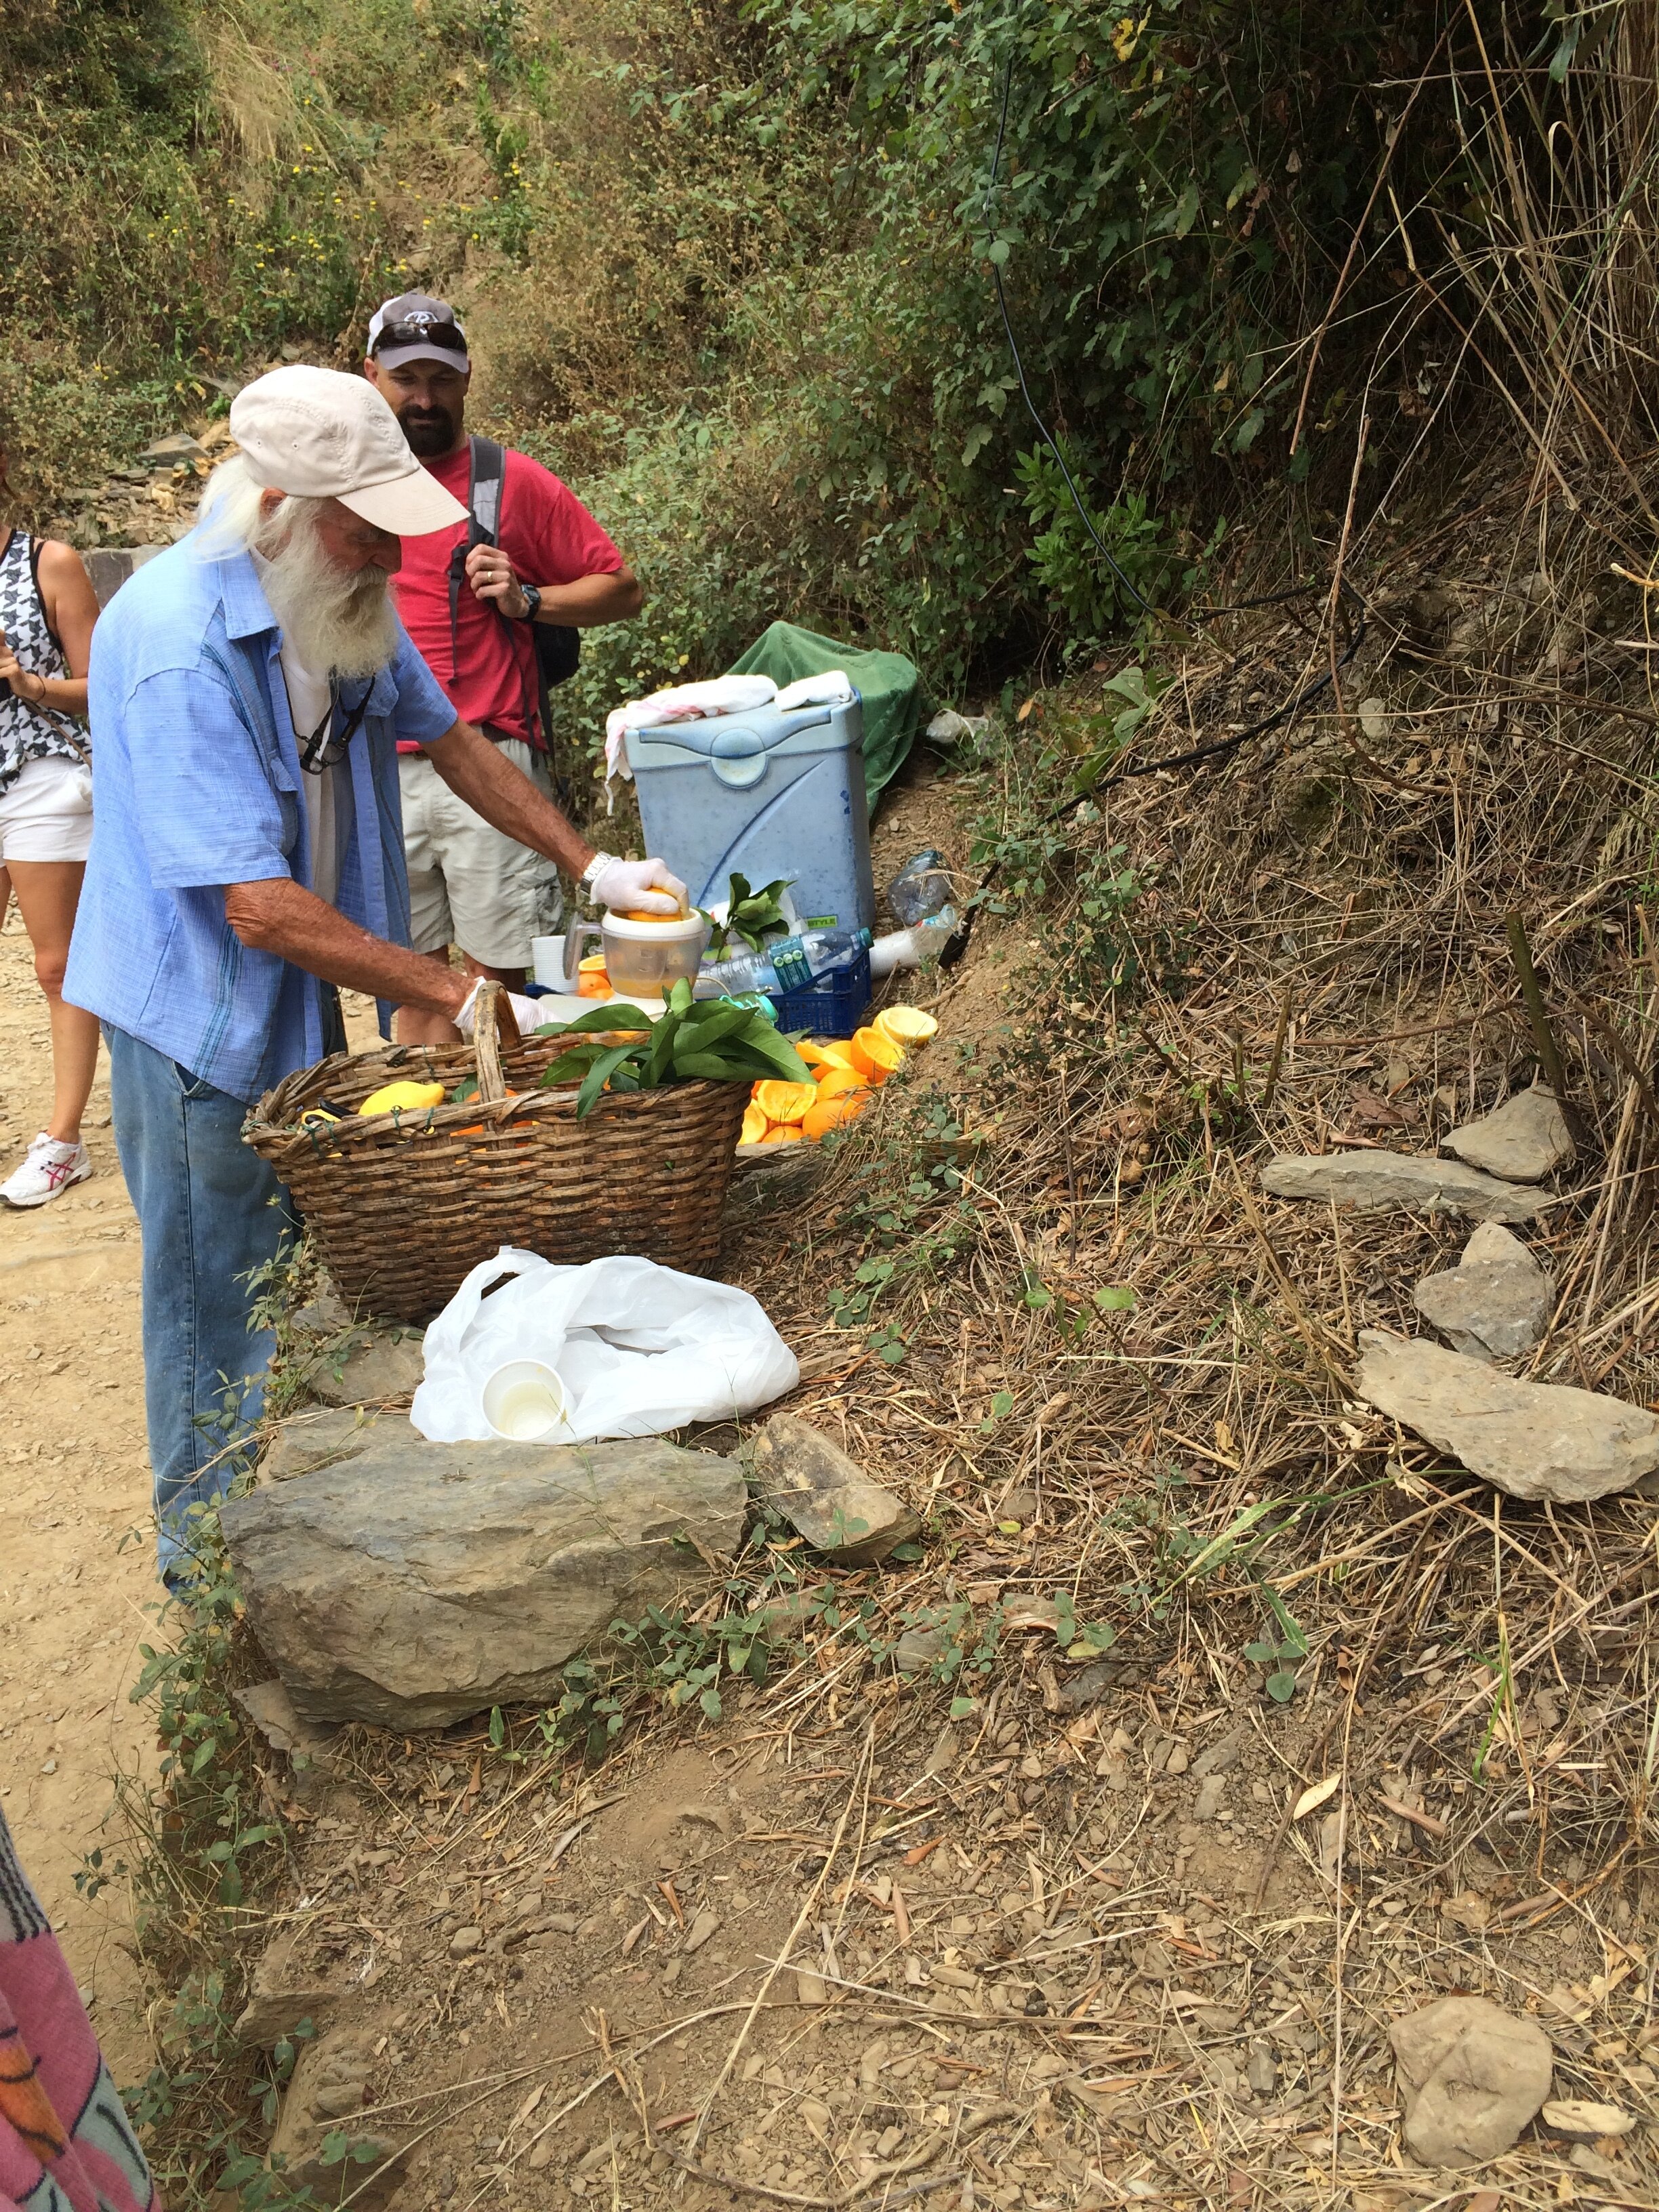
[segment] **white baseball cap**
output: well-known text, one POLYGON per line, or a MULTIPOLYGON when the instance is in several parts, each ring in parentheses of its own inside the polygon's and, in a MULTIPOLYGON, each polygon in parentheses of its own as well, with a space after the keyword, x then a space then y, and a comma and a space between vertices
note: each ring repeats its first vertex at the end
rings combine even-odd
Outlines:
POLYGON ((420 465, 386 400, 363 377, 296 363, 271 371, 243 387, 232 402, 228 424, 255 480, 263 487, 297 496, 334 498, 371 525, 400 537, 425 535, 466 520, 468 509, 420 465))

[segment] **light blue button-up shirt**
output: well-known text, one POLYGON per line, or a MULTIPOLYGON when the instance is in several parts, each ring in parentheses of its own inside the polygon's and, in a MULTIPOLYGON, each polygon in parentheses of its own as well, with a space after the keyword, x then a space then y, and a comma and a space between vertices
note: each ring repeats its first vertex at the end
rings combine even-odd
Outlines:
MULTIPOLYGON (((279 660, 281 634, 247 554, 219 562, 198 558, 189 537, 138 570, 112 600, 94 632, 88 684, 94 795, 94 834, 64 988, 66 999, 170 1057, 195 1076, 250 1103, 285 1075, 323 1055, 323 985, 281 956, 246 947, 225 921, 226 886, 289 877, 310 889, 313 869, 299 755, 279 660)), ((379 936, 407 945, 410 915, 395 747, 400 739, 430 744, 455 726, 456 712, 402 629, 395 657, 366 685, 342 684, 339 718, 368 692, 367 712, 335 776, 340 913, 379 936)))

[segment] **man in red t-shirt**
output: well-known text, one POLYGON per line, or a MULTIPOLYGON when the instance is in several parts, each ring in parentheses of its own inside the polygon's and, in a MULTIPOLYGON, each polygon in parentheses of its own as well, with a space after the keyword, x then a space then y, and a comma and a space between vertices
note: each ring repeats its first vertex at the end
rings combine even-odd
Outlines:
MULTIPOLYGON (((450 557, 469 535, 466 523, 404 540, 403 565, 393 580, 400 613, 410 636, 463 720, 477 724, 550 797, 546 732, 539 728, 533 623, 585 629, 632 617, 641 606, 641 589, 617 546, 580 500, 555 476, 524 453, 507 451, 495 546, 475 545, 465 559, 465 580, 452 610, 450 557)), ((447 788, 417 747, 399 762, 414 950, 447 962, 451 944, 459 945, 471 970, 522 988, 534 935, 556 926, 561 904, 556 878, 543 857, 501 835, 447 788)), ((446 301, 410 293, 386 301, 370 321, 365 374, 389 401, 416 456, 462 504, 467 504, 472 459, 463 418, 471 370, 463 330, 446 301)), ((449 1042, 456 1034, 442 1019, 407 1007, 398 1015, 398 1038, 404 1042, 449 1042)))

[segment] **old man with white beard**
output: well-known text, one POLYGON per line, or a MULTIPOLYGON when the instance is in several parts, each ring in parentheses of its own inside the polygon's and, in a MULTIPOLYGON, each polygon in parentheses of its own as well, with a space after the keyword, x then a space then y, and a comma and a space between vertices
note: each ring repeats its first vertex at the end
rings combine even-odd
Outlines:
POLYGON ((396 756, 399 740, 419 743, 448 787, 493 825, 552 860, 606 905, 672 912, 684 890, 658 860, 629 863, 594 851, 534 784, 455 712, 404 631, 386 589, 401 561, 401 540, 463 520, 465 508, 419 465, 385 398, 360 378, 298 365, 258 378, 236 397, 229 422, 241 451, 214 473, 195 530, 137 573, 112 601, 93 636, 89 703, 97 793, 94 834, 64 995, 100 1017, 110 1050, 114 1136, 142 1232, 147 1413, 161 1571, 172 1582, 186 1562, 188 1509, 219 1496, 234 1469, 228 1448, 258 1414, 272 1339, 251 1328, 257 1272, 278 1254, 291 1227, 275 1176, 240 1138, 247 1106, 275 1082, 343 1045, 337 986, 375 995, 385 1033, 398 1004, 445 1016, 468 1035, 476 984, 408 950, 410 917, 396 756))

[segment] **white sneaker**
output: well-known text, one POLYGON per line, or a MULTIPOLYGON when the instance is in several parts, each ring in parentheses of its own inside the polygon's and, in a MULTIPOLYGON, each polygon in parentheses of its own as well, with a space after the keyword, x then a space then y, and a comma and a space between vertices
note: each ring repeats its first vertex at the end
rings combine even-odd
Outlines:
POLYGON ((42 1132, 31 1142, 24 1161, 0 1187, 0 1202, 16 1210, 42 1206, 90 1176, 94 1170, 84 1142, 64 1143, 42 1132))

